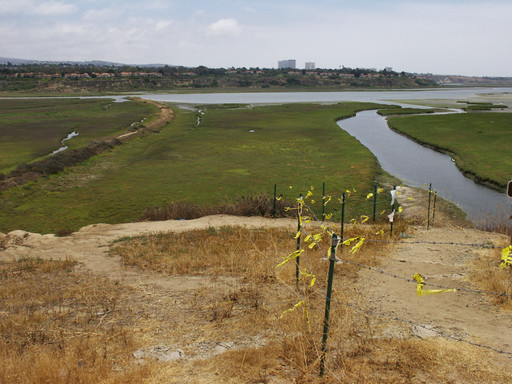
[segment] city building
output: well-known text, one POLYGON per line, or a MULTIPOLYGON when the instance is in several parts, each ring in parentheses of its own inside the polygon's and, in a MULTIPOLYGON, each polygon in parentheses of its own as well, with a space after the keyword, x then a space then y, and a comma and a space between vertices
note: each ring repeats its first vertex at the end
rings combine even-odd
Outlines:
POLYGON ((289 60, 284 60, 278 61, 278 69, 285 69, 289 68, 294 69, 296 68, 296 60, 294 59, 287 59, 289 60))
POLYGON ((315 68, 315 62, 305 62, 305 69, 308 70, 314 70, 315 68))

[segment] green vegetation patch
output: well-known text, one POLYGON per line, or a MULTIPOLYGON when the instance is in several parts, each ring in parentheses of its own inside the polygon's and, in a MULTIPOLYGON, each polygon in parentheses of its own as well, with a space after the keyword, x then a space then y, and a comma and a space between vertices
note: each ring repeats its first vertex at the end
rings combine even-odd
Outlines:
POLYGON ((5 99, 0 101, 0 114, 2 118, 0 133, 0 173, 7 173, 21 163, 27 163, 50 154, 62 146, 62 140, 74 131, 80 134, 65 142, 70 149, 86 146, 92 140, 115 136, 127 131, 133 122, 138 122, 156 112, 157 108, 148 103, 132 102, 114 103, 112 99, 5 99))
POLYGON ((272 193, 274 184, 278 184, 278 193, 291 200, 315 186, 316 212, 320 210, 322 180, 326 182, 326 193, 334 196, 327 209, 340 209, 336 196, 349 188, 359 192, 351 197, 351 209, 357 206, 367 214, 372 210, 365 194, 373 191, 373 182, 380 171, 376 158, 355 139, 336 125, 336 119, 352 116, 359 110, 378 108, 382 105, 370 103, 345 103, 336 105, 292 104, 244 109, 207 108, 198 127, 195 112, 175 109, 175 118, 158 132, 134 139, 57 175, 3 192, 0 196, 0 231, 8 231, 19 228, 37 232, 53 232, 67 230, 76 230, 85 225, 99 222, 116 223, 138 220, 147 207, 163 206, 169 203, 180 201, 203 205, 216 204, 227 201, 235 201, 242 196, 259 195, 266 192, 272 193))
POLYGON ((434 109, 412 108, 404 108, 397 106, 398 107, 382 109, 378 111, 378 114, 382 116, 403 115, 420 114, 440 112, 444 112, 447 110, 441 109, 434 109))
POLYGON ((389 117, 388 123, 392 129, 399 131, 416 140, 450 154, 456 159, 457 166, 465 172, 472 174, 478 181, 489 184, 501 190, 510 179, 512 166, 512 153, 509 145, 512 141, 512 114, 483 112, 476 114, 458 114, 427 116, 411 116, 389 117))

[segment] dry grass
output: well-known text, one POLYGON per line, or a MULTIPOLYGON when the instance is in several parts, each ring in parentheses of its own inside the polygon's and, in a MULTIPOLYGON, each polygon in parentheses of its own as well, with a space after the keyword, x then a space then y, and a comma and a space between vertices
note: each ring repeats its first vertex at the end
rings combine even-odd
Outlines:
MULTIPOLYGON (((203 362, 191 361, 186 364, 176 362, 156 374, 153 382, 162 382, 171 376, 189 377, 192 371, 199 378, 191 382, 314 383, 356 382, 361 383, 455 383, 510 382, 512 377, 508 372, 496 372, 492 354, 475 347, 441 339, 421 340, 414 338, 392 338, 383 336, 383 331, 398 325, 388 319, 368 316, 346 304, 364 307, 364 299, 355 288, 359 269, 349 264, 336 265, 334 291, 328 347, 326 376, 318 378, 328 263, 316 249, 306 251, 301 257, 301 267, 314 274, 318 280, 314 287, 310 287, 311 278, 303 276, 297 287, 295 280, 295 262, 291 261, 281 268, 274 268, 294 248, 295 240, 289 232, 278 230, 250 230, 242 228, 225 227, 218 230, 212 229, 181 234, 175 233, 138 238, 115 246, 114 253, 121 255, 127 264, 170 274, 215 275, 217 279, 238 278, 237 283, 229 289, 219 289, 223 284, 217 280, 215 291, 208 289, 196 294, 194 304, 203 308, 205 318, 215 325, 202 332, 210 338, 225 340, 240 339, 241 335, 251 340, 245 347, 218 355, 203 362), (298 303, 303 300, 307 303, 291 310, 298 303)), ((360 252, 353 255, 346 248, 339 257, 367 265, 378 265, 387 245, 376 242, 366 242, 360 252)), ((345 237, 363 236, 369 239, 379 239, 378 226, 348 226, 345 237)), ((320 245, 325 251, 329 240, 325 235, 320 245)), ((396 230, 404 232, 408 229, 403 225, 396 230)))
POLYGON ((0 297, 2 308, 0 322, 0 383, 95 383, 99 381, 115 383, 138 381, 148 373, 146 367, 131 366, 129 352, 133 347, 132 337, 125 326, 127 319, 117 310, 117 304, 127 292, 112 282, 74 271, 77 264, 70 260, 56 261, 26 259, 13 262, 1 262, 0 267, 2 286, 0 297))
MULTIPOLYGON (((438 338, 426 340, 407 337, 385 337, 385 330, 397 326, 396 322, 365 314, 350 305, 365 308, 364 298, 357 290, 358 268, 349 264, 336 264, 325 377, 318 377, 328 263, 316 247, 305 251, 300 260, 301 268, 315 275, 318 282, 311 288, 311 277, 302 276, 298 285, 295 280, 295 260, 277 269, 278 264, 295 249, 294 234, 284 230, 223 227, 185 233, 171 233, 138 237, 115 244, 111 254, 120 256, 133 273, 140 272, 140 282, 129 287, 125 283, 92 276, 70 260, 60 261, 25 260, 0 263, 2 310, 1 314, 0 383, 15 383, 100 383, 142 382, 149 383, 378 383, 497 383, 512 382, 512 376, 507 371, 497 370, 493 363, 495 355, 479 348, 438 338), (146 364, 137 364, 131 353, 137 348, 160 345, 183 349, 187 359, 167 362, 155 362, 145 358, 146 364), (202 286, 170 288, 173 279, 200 279, 202 286), (215 353, 219 343, 231 343, 222 353, 215 353), (306 304, 291 310, 302 299, 306 304)), ((351 254, 347 246, 338 257, 368 265, 379 265, 389 245, 368 241, 357 253, 351 254)), ((346 227, 345 237, 363 236, 369 239, 380 239, 379 226, 360 225, 346 227)), ((320 249, 327 250, 329 239, 324 235, 320 249)), ((320 228, 310 225, 307 230, 318 233, 320 228)), ((405 232, 408 228, 397 226, 397 232, 405 232)))
POLYGON ((503 269, 499 269, 501 258, 501 249, 490 249, 485 255, 477 260, 472 266, 470 277, 470 280, 474 282, 483 290, 493 292, 506 294, 509 297, 505 296, 489 295, 493 302, 502 308, 508 310, 512 310, 512 267, 508 266, 503 269))
POLYGON ((275 215, 275 217, 289 217, 290 213, 285 210, 286 207, 292 206, 292 204, 284 199, 276 200, 275 213, 274 210, 274 199, 263 195, 257 196, 243 196, 234 202, 229 202, 214 206, 201 206, 190 203, 182 202, 173 202, 161 207, 147 207, 140 220, 150 220, 155 221, 184 219, 189 220, 211 215, 220 214, 225 214, 241 216, 254 216, 271 217, 275 215))

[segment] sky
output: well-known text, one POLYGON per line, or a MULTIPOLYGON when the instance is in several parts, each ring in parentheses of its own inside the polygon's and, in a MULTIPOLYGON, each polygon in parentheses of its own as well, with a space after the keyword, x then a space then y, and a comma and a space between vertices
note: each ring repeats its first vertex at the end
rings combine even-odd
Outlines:
POLYGON ((130 64, 165 64, 195 67, 202 65, 213 68, 248 67, 275 68, 279 60, 296 59, 298 68, 304 68, 304 62, 315 62, 317 68, 392 68, 396 71, 474 76, 512 76, 512 0, 289 0, 84 0, 80 1, 26 0, 0 0, 0 56, 19 59, 84 61, 101 60, 130 64))

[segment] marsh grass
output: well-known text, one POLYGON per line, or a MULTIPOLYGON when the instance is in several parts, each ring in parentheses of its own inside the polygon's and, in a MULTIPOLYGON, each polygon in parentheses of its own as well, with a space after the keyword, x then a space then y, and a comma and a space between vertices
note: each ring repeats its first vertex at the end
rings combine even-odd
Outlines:
POLYGON ((222 204, 209 206, 183 202, 177 202, 169 203, 161 207, 148 207, 142 215, 141 220, 149 220, 153 221, 164 220, 177 220, 182 219, 189 220, 211 215, 222 214, 226 214, 240 216, 285 217, 291 217, 293 214, 285 209, 293 204, 289 201, 282 199, 276 201, 274 213, 274 203, 273 199, 263 195, 258 196, 243 196, 235 201, 222 204))
POLYGON ((61 228, 68 228, 75 231, 86 225, 99 222, 109 223, 130 222, 138 220, 148 207, 163 207, 174 202, 182 202, 203 206, 212 206, 235 201, 242 196, 255 196, 272 191, 274 184, 278 184, 278 194, 292 201, 314 184, 318 192, 325 180, 328 195, 338 196, 348 188, 363 191, 362 199, 373 190, 373 181, 379 172, 379 166, 374 156, 351 136, 336 126, 336 120, 354 115, 357 111, 382 106, 372 103, 344 103, 336 105, 293 104, 239 109, 208 109, 197 128, 194 112, 175 109, 175 118, 157 133, 151 133, 134 139, 53 176, 2 192, 0 231, 7 232, 18 229, 41 233, 52 233, 61 228), (41 218, 54 217, 51 221, 41 218))
POLYGON ((512 121, 512 113, 501 113, 483 112, 479 113, 453 114, 428 116, 409 116, 389 117, 388 122, 389 126, 421 143, 432 146, 442 152, 451 154, 456 160, 457 167, 477 181, 491 186, 504 192, 506 185, 510 178, 510 170, 512 166, 512 156, 507 148, 502 144, 510 141, 510 125, 512 121))

